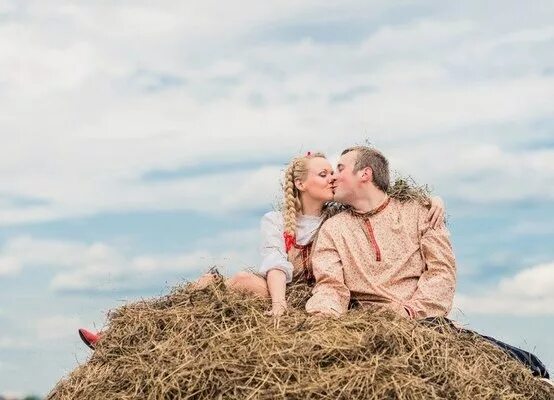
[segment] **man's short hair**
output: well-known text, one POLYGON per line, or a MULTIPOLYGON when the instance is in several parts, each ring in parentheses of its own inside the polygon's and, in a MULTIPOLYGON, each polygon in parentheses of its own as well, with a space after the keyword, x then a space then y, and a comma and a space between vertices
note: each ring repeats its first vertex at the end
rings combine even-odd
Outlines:
POLYGON ((388 191, 390 183, 390 177, 388 161, 382 153, 377 150, 364 146, 354 146, 344 150, 341 155, 343 155, 353 151, 357 151, 357 158, 355 162, 353 172, 355 173, 365 168, 370 167, 373 173, 373 182, 376 187, 385 192, 388 191))

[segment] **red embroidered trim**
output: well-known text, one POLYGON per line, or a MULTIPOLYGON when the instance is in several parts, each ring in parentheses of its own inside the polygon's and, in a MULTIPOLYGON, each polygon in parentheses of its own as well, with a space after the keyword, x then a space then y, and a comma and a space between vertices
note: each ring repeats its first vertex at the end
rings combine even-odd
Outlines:
POLYGON ((389 205, 390 201, 390 197, 388 197, 384 203, 376 209, 372 211, 371 211, 370 215, 374 215, 382 211, 389 205))
POLYGON ((365 219, 364 221, 369 233, 369 238, 372 245, 376 254, 376 261, 381 261, 381 252, 375 237, 373 229, 371 223, 368 219, 365 219))
POLYGON ((308 282, 311 282, 314 278, 313 271, 309 262, 310 255, 311 253, 312 243, 310 243, 306 245, 301 245, 295 244, 294 247, 300 250, 301 250, 302 264, 304 268, 304 272, 305 278, 308 282))

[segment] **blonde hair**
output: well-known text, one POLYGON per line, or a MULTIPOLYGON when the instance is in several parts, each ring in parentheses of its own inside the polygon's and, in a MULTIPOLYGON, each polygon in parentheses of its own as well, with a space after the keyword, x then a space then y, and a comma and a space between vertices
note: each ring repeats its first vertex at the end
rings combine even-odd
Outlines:
POLYGON ((284 232, 294 237, 296 236, 296 217, 298 212, 300 212, 302 207, 300 199, 300 192, 296 187, 294 182, 297 180, 303 181, 307 178, 308 170, 308 161, 314 158, 326 158, 323 153, 308 153, 308 154, 294 158, 289 164, 286 169, 283 184, 283 193, 284 191, 283 206, 284 232))

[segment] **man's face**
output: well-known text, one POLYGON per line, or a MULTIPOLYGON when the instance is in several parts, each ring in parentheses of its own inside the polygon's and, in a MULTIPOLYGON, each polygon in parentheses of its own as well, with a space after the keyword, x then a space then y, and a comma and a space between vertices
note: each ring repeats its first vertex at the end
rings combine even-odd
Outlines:
POLYGON ((334 200, 346 204, 350 204, 356 197, 356 190, 360 183, 359 171, 355 175, 353 172, 355 163, 358 155, 356 150, 347 153, 341 156, 338 162, 335 174, 336 181, 335 182, 335 193, 334 200))

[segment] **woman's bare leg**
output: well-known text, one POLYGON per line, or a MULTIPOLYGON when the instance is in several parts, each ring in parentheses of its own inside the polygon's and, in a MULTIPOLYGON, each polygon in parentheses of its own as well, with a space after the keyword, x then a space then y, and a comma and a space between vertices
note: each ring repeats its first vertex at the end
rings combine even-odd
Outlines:
POLYGON ((192 282, 192 287, 195 289, 202 289, 208 286, 214 282, 216 280, 217 274, 216 274, 212 272, 207 272, 199 278, 196 281, 192 282))
POLYGON ((268 290, 267 283, 265 279, 259 276, 252 273, 241 271, 225 281, 226 285, 230 288, 234 290, 240 291, 247 292, 260 297, 265 298, 269 298, 270 294, 268 290))
MULTIPOLYGON (((270 294, 268 290, 266 279, 252 273, 241 271, 230 278, 223 280, 226 286, 234 290, 251 293, 252 294, 264 298, 269 298, 270 294)), ((199 279, 192 283, 193 289, 202 289, 213 283, 217 279, 217 274, 209 272, 200 277, 199 279)))

